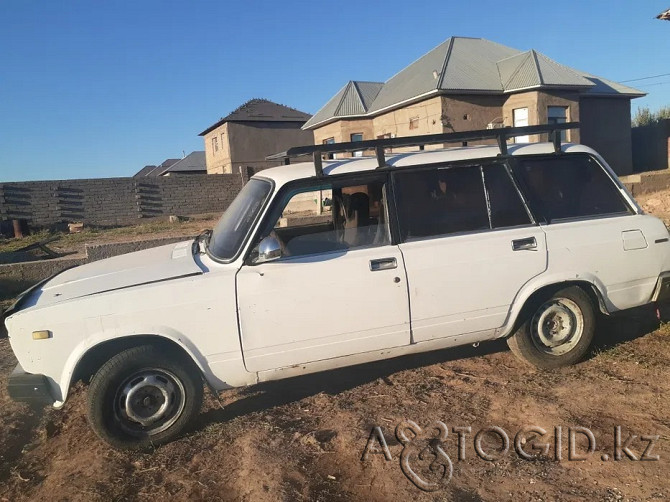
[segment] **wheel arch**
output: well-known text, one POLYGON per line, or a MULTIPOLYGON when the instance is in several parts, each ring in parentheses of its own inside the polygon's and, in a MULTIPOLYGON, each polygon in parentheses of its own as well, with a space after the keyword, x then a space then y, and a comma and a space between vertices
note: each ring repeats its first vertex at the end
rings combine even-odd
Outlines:
POLYGON ((512 335, 524 321, 528 314, 558 291, 570 287, 575 286, 581 289, 587 294, 591 301, 594 309, 605 315, 610 315, 605 302, 603 293, 595 283, 587 280, 579 279, 568 279, 542 285, 528 292, 515 303, 517 308, 513 307, 511 318, 514 322, 509 322, 501 337, 508 337, 512 335))
POLYGON ((187 358, 195 364, 204 380, 206 371, 201 361, 188 347, 169 337, 155 334, 143 334, 141 335, 130 335, 103 340, 87 349, 78 359, 71 372, 67 383, 62 387, 67 393, 76 382, 81 381, 88 383, 93 376, 109 358, 124 350, 143 345, 152 345, 160 347, 174 354, 187 358))

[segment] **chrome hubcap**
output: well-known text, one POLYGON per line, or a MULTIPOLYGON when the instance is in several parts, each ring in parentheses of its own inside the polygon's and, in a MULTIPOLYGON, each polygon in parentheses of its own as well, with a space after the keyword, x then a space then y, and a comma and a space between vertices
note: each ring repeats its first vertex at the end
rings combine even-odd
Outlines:
POLYGON ((579 343, 584 329, 584 319, 581 310, 577 304, 571 300, 564 298, 557 298, 544 303, 536 312, 531 322, 531 334, 533 342, 537 348, 546 353, 554 355, 559 355, 569 352, 579 343))
POLYGON ((134 374, 123 382, 117 392, 115 402, 115 415, 121 426, 128 432, 135 435, 149 435, 158 433, 170 427, 180 416, 185 404, 185 394, 183 386, 176 376, 166 370, 148 369, 134 374))

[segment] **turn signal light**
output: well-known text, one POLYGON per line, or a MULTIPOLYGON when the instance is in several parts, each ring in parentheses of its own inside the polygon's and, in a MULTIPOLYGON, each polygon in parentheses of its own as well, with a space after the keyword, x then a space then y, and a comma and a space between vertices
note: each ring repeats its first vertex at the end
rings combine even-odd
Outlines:
POLYGON ((36 331, 32 332, 32 338, 35 340, 41 340, 48 339, 52 337, 52 333, 48 330, 43 330, 39 331, 36 331))

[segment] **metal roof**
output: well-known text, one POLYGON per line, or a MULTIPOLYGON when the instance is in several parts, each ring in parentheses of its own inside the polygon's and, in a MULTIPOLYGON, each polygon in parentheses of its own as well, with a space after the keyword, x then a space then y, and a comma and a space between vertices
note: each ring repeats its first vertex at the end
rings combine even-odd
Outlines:
POLYGON ((240 106, 228 115, 220 119, 198 135, 202 136, 226 122, 246 122, 250 121, 269 122, 298 122, 303 123, 310 119, 311 115, 287 106, 275 103, 266 99, 251 99, 240 106))
POLYGON ((376 94, 369 105, 363 106, 357 101, 356 82, 350 82, 344 87, 304 125, 302 129, 309 129, 345 117, 360 117, 373 116, 388 110, 438 94, 465 94, 470 93, 503 94, 530 88, 572 88, 590 95, 602 95, 635 97, 645 95, 638 90, 608 81, 565 66, 534 50, 524 52, 481 38, 451 37, 400 71, 383 84, 374 83, 376 94))
POLYGON ((200 172, 207 173, 205 157, 205 151, 194 151, 183 158, 178 160, 163 170, 156 174, 160 176, 171 173, 187 172, 192 173, 200 172))
POLYGON ((473 91, 501 92, 503 89, 496 63, 498 61, 518 53, 519 51, 488 40, 462 37, 452 37, 452 48, 445 63, 440 82, 440 89, 454 91, 468 90, 473 91))
POLYGON ((145 166, 139 171, 135 174, 134 173, 133 177, 144 177, 148 175, 151 171, 155 170, 157 166, 153 165, 149 165, 145 166))
POLYGON ((587 96, 610 96, 617 95, 633 97, 640 97, 646 95, 646 93, 634 88, 628 86, 586 73, 583 73, 584 77, 595 85, 589 89, 583 94, 587 96))
POLYGON ((143 177, 158 176, 165 171, 171 166, 181 159, 176 159, 167 159, 163 162, 157 166, 155 165, 148 165, 143 168, 137 173, 132 177, 143 177))
POLYGON ((313 116, 308 120, 302 128, 305 129, 320 123, 340 117, 344 117, 356 115, 363 115, 367 113, 372 103, 378 95, 384 84, 379 82, 350 81, 313 116))
POLYGON ((568 67, 555 62, 546 56, 533 50, 531 50, 500 61, 496 63, 505 93, 536 87, 558 87, 587 88, 596 85, 568 67))

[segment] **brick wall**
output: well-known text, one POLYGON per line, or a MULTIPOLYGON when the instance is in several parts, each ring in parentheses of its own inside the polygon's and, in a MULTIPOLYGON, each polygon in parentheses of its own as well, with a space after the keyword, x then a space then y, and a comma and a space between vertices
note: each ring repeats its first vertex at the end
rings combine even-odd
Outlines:
POLYGON ((96 225, 122 225, 137 224, 139 219, 170 215, 187 215, 223 212, 241 189, 243 181, 239 173, 223 175, 197 175, 144 178, 113 178, 0 183, 0 220, 24 219, 34 226, 45 226, 63 222, 83 222, 96 225))

